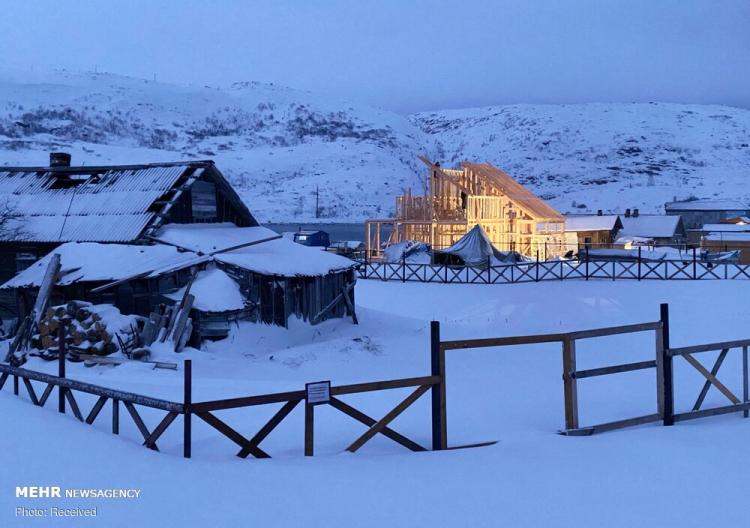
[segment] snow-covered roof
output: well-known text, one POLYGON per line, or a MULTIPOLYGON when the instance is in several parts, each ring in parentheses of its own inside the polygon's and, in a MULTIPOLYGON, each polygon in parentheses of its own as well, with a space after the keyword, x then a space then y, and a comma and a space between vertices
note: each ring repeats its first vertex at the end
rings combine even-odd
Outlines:
POLYGON ((681 223, 681 216, 659 215, 640 215, 636 217, 620 217, 623 227, 618 237, 642 237, 665 238, 673 237, 680 231, 681 223))
POLYGON ((730 241, 735 242, 746 241, 750 241, 750 232, 711 232, 706 234, 703 238, 704 240, 713 241, 730 241))
MULTIPOLYGON (((239 285, 223 271, 209 264, 210 267, 198 273, 191 287, 190 292, 195 298, 193 307, 198 310, 208 312, 219 312, 239 310, 244 308, 244 299, 240 291, 239 285)), ((178 291, 165 296, 178 302, 184 297, 186 286, 178 291)))
POLYGON ((299 244, 282 237, 274 240, 228 252, 216 254, 213 258, 218 261, 237 266, 260 274, 286 276, 317 276, 353 268, 358 264, 347 258, 324 251, 299 244))
POLYGON ((576 216, 572 215, 565 217, 565 231, 575 232, 580 231, 611 231, 617 227, 621 227, 618 222, 619 215, 586 215, 576 216))
POLYGON ((226 195, 238 202, 237 207, 251 224, 257 223, 249 212, 210 161, 191 161, 137 165, 58 167, 0 167, 0 203, 21 216, 9 224, 5 239, 33 242, 130 242, 139 238, 149 224, 156 221, 164 203, 156 203, 178 187, 189 186, 204 175, 216 182, 226 195))
POLYGON ((723 223, 719 224, 704 224, 701 231, 708 232, 750 232, 750 224, 726 224, 723 223))
POLYGON ((80 243, 70 242, 61 245, 52 252, 18 274, 2 285, 0 289, 24 287, 35 287, 40 285, 53 254, 59 254, 61 258, 61 275, 56 284, 67 285, 82 281, 90 282, 113 281, 141 275, 145 277, 154 277, 167 272, 199 263, 202 259, 193 252, 182 252, 171 246, 159 245, 151 246, 143 245, 105 244, 86 242, 80 243))
POLYGON ((208 255, 214 254, 214 259, 261 274, 285 276, 315 276, 352 268, 357 264, 347 258, 296 243, 262 226, 239 228, 229 222, 219 224, 169 224, 158 231, 154 238, 208 255), (253 242, 260 243, 226 252, 216 252, 253 242))
POLYGON ((665 204, 665 209, 675 211, 711 211, 715 210, 724 211, 748 211, 748 205, 737 200, 723 199, 699 199, 695 200, 671 202, 665 204))
POLYGON ((248 227, 238 227, 231 223, 186 224, 168 224, 159 229, 154 236, 156 240, 205 254, 209 254, 241 245, 279 236, 276 232, 262 226, 248 227))

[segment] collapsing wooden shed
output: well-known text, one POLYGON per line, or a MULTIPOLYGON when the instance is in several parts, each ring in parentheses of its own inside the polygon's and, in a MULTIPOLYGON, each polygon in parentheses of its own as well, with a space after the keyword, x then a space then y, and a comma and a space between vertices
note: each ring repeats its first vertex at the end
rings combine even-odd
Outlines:
POLYGON ((240 228, 230 223, 214 224, 170 224, 159 229, 152 238, 154 245, 82 243, 66 243, 1 286, 0 290, 15 290, 22 317, 29 313, 50 261, 56 255, 60 256, 61 268, 54 285, 51 302, 59 304, 73 299, 113 304, 124 313, 148 316, 162 304, 180 300, 188 284, 197 289, 191 293, 197 299, 192 314, 195 331, 194 339, 223 336, 219 328, 228 329, 229 320, 242 319, 287 327, 292 315, 313 325, 330 318, 350 316, 356 321, 354 304, 355 262, 343 257, 295 244, 263 226, 240 228), (238 302, 235 288, 242 294, 242 307, 238 302))
POLYGON ((317 249, 302 246, 282 237, 269 229, 262 227, 238 228, 230 224, 177 225, 171 224, 161 229, 154 238, 158 242, 179 247, 209 258, 238 283, 245 299, 255 307, 250 316, 251 320, 287 327, 290 316, 294 316, 311 324, 316 324, 327 319, 350 316, 356 321, 354 302, 355 268, 357 264, 352 260, 317 249), (222 250, 217 241, 227 248, 222 250))

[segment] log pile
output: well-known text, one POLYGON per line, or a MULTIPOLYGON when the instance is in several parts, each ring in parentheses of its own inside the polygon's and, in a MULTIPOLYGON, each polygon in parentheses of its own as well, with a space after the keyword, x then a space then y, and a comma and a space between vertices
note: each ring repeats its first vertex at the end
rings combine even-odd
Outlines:
POLYGON ((38 325, 38 333, 33 336, 31 341, 32 347, 42 350, 57 350, 59 346, 59 329, 61 325, 65 328, 65 341, 69 349, 93 355, 107 355, 117 351, 118 347, 114 340, 114 334, 107 329, 107 325, 98 314, 93 311, 91 303, 80 301, 71 301, 66 304, 47 308, 38 325))

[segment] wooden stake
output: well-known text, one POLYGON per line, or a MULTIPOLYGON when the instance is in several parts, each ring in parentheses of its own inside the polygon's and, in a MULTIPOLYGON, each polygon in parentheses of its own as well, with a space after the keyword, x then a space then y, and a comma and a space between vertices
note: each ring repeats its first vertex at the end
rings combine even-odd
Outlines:
POLYGON ((674 425, 674 402, 672 357, 669 352, 670 343, 669 326, 669 305, 663 302, 660 306, 660 320, 662 324, 662 340, 663 344, 662 353, 662 372, 663 378, 662 387, 664 392, 663 399, 664 404, 663 423, 664 426, 670 426, 674 425))
MULTIPOLYGON (((58 328, 58 377, 65 378, 65 356, 66 352, 65 345, 65 325, 61 322, 58 328)), ((66 388, 59 386, 58 403, 58 412, 65 414, 65 394, 66 388)))
POLYGON ((577 390, 577 382, 573 374, 576 370, 576 364, 575 341, 569 337, 565 337, 563 341, 563 369, 565 412, 565 422, 567 430, 578 429, 578 413, 577 390))
POLYGON ((433 450, 442 450, 447 448, 447 428, 446 395, 445 360, 445 352, 440 345, 440 325, 439 321, 431 321, 431 374, 434 376, 440 376, 440 383, 433 385, 431 390, 432 406, 432 446, 433 450))
POLYGON ((304 456, 313 456, 314 452, 314 405, 310 404, 306 401, 305 404, 304 441, 304 456))
POLYGON ((184 450, 183 454, 184 458, 191 458, 191 418, 192 412, 191 408, 192 400, 192 360, 185 360, 184 365, 184 396, 183 400, 184 418, 184 436, 183 440, 184 446, 184 450))

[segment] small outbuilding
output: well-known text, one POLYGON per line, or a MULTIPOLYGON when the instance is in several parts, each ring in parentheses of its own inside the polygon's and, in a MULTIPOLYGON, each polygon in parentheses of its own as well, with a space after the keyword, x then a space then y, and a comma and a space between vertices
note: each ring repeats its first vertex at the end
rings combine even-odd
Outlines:
POLYGON ((566 215, 565 220, 565 231, 566 243, 569 250, 577 251, 581 248, 605 248, 609 247, 614 243, 617 233, 624 227, 618 215, 566 215))

